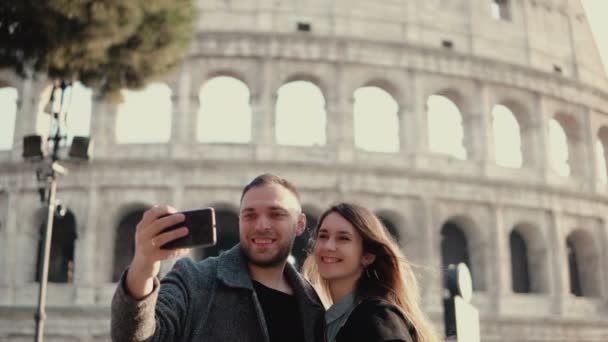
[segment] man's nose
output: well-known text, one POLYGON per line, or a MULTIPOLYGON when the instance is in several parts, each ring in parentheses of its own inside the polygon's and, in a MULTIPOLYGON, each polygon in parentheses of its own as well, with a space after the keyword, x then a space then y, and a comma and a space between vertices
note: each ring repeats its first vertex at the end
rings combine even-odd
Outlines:
POLYGON ((265 215, 261 215, 258 219, 255 226, 256 230, 265 230, 270 228, 270 220, 265 215))

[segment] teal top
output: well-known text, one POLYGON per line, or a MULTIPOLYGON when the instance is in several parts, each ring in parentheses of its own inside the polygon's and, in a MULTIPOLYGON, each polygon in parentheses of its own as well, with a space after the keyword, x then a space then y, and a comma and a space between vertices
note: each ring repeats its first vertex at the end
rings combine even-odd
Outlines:
POLYGON ((355 307, 355 296, 354 290, 332 305, 325 313, 326 333, 326 342, 334 342, 337 335, 341 328, 345 324, 355 307))

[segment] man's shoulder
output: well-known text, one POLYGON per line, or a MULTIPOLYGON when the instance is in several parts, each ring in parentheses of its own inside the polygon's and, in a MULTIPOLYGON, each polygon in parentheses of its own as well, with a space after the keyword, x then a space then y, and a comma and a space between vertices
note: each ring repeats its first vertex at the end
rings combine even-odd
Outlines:
POLYGON ((189 278, 195 278, 212 279, 211 276, 215 275, 217 267, 217 257, 210 257, 202 260, 196 261, 188 257, 178 259, 173 268, 172 272, 176 273, 184 277, 189 278))

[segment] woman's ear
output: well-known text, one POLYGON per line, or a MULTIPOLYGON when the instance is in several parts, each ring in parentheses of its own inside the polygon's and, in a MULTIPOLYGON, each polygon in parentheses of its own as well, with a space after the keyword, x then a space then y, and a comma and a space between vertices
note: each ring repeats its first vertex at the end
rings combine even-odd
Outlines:
POLYGON ((371 253, 365 253, 362 257, 362 263, 364 267, 366 267, 371 264, 375 261, 376 255, 375 255, 371 253))

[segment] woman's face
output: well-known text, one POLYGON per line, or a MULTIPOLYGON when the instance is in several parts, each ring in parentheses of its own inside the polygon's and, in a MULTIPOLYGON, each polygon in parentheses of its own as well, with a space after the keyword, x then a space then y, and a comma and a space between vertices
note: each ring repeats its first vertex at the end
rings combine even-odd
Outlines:
POLYGON ((373 256, 368 253, 363 253, 362 237, 351 224, 338 213, 332 212, 326 216, 319 228, 314 246, 313 252, 320 276, 325 280, 329 282, 336 281, 349 283, 352 282, 353 289, 364 269, 364 266, 373 261, 373 256))

